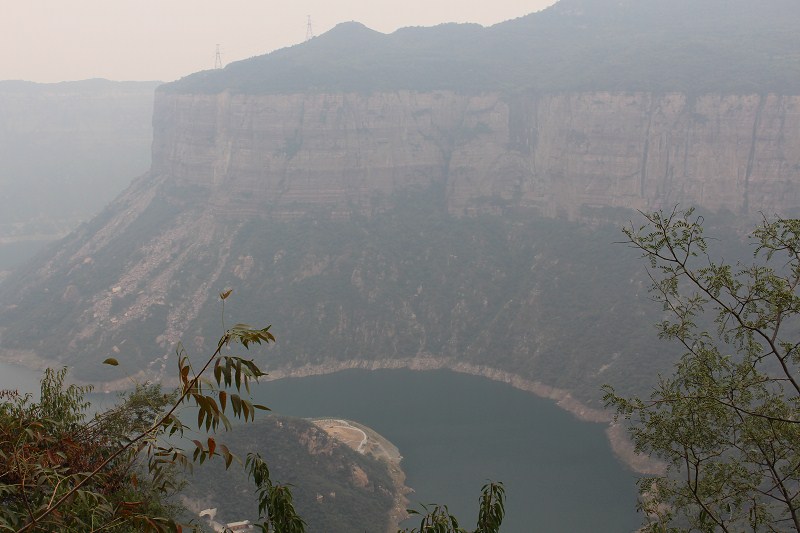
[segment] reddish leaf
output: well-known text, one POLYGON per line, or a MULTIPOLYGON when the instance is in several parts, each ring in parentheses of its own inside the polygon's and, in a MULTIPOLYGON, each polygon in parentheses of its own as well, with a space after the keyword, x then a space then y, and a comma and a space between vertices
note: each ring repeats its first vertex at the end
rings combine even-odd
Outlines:
POLYGON ((208 451, 209 455, 213 455, 216 447, 216 443, 214 439, 210 436, 208 439, 208 451))
POLYGON ((225 411, 227 402, 227 392, 223 391, 219 391, 219 399, 221 408, 223 412, 225 411))

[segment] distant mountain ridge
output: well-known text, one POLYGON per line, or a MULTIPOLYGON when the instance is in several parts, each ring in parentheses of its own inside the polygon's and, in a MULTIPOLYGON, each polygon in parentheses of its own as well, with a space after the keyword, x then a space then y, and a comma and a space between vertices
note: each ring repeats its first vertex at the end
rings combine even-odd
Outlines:
POLYGON ((80 222, 93 216, 126 187, 134 176, 145 172, 149 166, 152 137, 152 115, 154 92, 160 82, 117 82, 101 79, 44 84, 15 80, 0 81, 0 244, 7 239, 16 240, 54 238, 62 236, 80 222))
POLYGON ((463 91, 613 91, 763 93, 800 94, 800 46, 800 3, 789 0, 675 0, 562 0, 547 9, 486 28, 472 24, 446 24, 430 28, 404 28, 386 36, 357 23, 344 23, 307 43, 228 65, 224 70, 199 72, 161 88, 166 92, 215 94, 224 90, 254 94, 313 90, 324 91, 450 90, 463 91))
POLYGON ((99 91, 134 92, 140 92, 144 90, 153 90, 163 82, 159 81, 115 81, 102 78, 50 83, 35 82, 24 80, 0 80, 0 92, 11 92, 17 90, 22 90, 30 92, 50 92, 59 91, 67 93, 74 92, 99 91))

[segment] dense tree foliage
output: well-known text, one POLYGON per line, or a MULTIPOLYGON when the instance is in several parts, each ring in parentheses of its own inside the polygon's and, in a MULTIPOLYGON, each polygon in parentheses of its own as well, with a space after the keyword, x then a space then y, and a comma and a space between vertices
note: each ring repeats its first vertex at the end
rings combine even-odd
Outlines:
POLYGON ((161 490, 153 484, 154 479, 141 471, 141 464, 136 461, 136 450, 131 448, 125 453, 118 453, 124 440, 146 430, 161 409, 175 399, 175 395, 165 394, 155 385, 139 386, 117 406, 87 419, 86 410, 90 405, 83 397, 91 388, 64 384, 66 369, 56 371, 47 369, 42 379, 40 400, 34 403, 30 394, 22 395, 14 391, 0 391, 0 530, 75 531, 91 531, 101 528, 110 531, 137 531, 149 525, 155 528, 167 526, 175 511, 161 493, 174 482, 173 470, 162 468, 161 490))
MULTIPOLYGON (((268 328, 255 329, 238 323, 225 331, 213 353, 195 368, 183 347, 177 350, 179 387, 173 394, 162 394, 158 387, 140 385, 119 407, 97 414, 87 423, 84 411, 90 406, 83 398, 89 387, 64 386, 65 369, 59 372, 45 371, 39 403, 31 403, 31 396, 4 390, 0 411, 0 496, 4 507, 0 524, 8 530, 26 531, 165 530, 181 530, 161 498, 175 489, 175 470, 219 456, 229 467, 235 458, 226 446, 210 436, 203 441, 195 439, 191 458, 171 437, 181 437, 191 428, 178 416, 180 407, 189 406, 197 411, 197 430, 213 431, 232 428, 228 415, 251 422, 257 410, 267 407, 253 404, 240 394, 263 374, 253 361, 223 353, 233 343, 245 347, 275 341, 268 328)), ((258 462, 247 462, 259 488, 258 496, 268 509, 281 514, 266 516, 265 531, 271 522, 303 524, 294 511, 289 490, 268 480, 258 462)), ((114 367, 120 364, 116 359, 110 358, 103 362, 114 367)), ((229 290, 219 294, 224 303, 230 294, 229 290)))
POLYGON ((669 465, 666 475, 640 479, 641 507, 648 519, 647 531, 800 531, 800 302, 800 219, 764 220, 751 235, 755 260, 734 264, 711 260, 707 239, 703 235, 702 216, 675 211, 646 214, 647 225, 625 229, 629 242, 643 253, 651 265, 652 294, 664 307, 664 319, 658 324, 659 336, 679 343, 685 352, 670 376, 662 376, 649 398, 623 398, 608 387, 606 400, 617 409, 618 414, 632 421, 631 434, 638 450, 663 460, 669 465))

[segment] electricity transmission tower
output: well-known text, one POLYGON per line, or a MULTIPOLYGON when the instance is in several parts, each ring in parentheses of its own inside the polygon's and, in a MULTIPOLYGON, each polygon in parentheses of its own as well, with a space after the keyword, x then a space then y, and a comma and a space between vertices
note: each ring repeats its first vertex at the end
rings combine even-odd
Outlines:
POLYGON ((312 24, 310 15, 308 15, 307 20, 306 39, 304 40, 308 41, 312 39, 314 37, 313 32, 312 24))
POLYGON ((215 64, 214 68, 216 69, 220 69, 223 67, 221 57, 220 46, 218 43, 216 46, 215 64))

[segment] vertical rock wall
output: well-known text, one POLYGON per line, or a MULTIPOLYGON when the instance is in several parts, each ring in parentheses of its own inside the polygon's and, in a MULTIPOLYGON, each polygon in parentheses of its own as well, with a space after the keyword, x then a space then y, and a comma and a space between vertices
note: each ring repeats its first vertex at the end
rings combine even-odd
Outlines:
POLYGON ((743 213, 790 213, 800 206, 800 97, 769 95, 703 95, 631 93, 579 93, 506 97, 498 94, 469 95, 450 92, 401 93, 254 95, 185 95, 159 94, 156 101, 153 170, 179 188, 204 191, 217 209, 240 214, 268 212, 288 216, 319 206, 342 214, 380 209, 395 190, 411 187, 431 187, 442 194, 442 205, 457 215, 524 206, 548 215, 578 217, 588 208, 618 207, 648 209, 683 203, 743 213))

